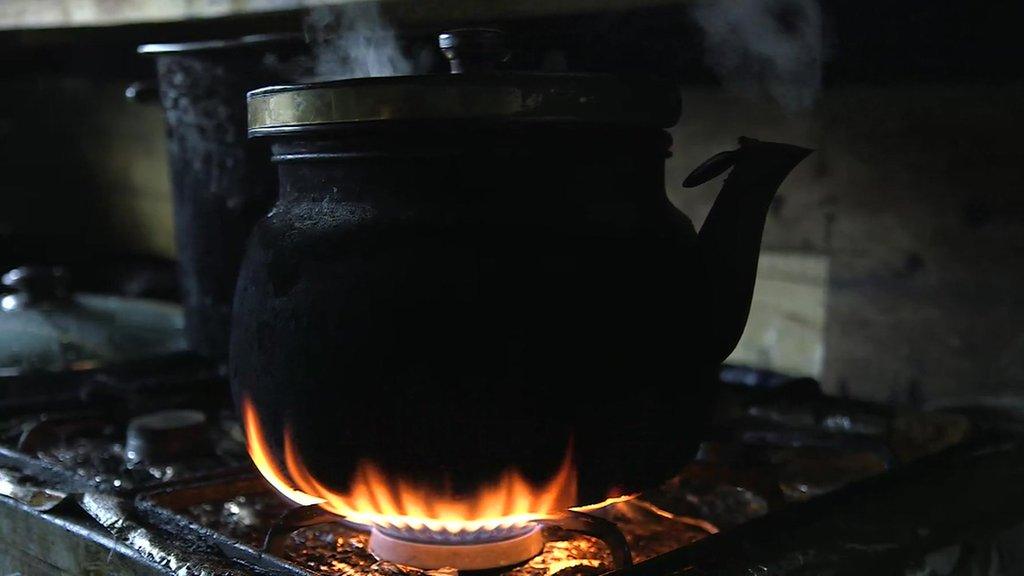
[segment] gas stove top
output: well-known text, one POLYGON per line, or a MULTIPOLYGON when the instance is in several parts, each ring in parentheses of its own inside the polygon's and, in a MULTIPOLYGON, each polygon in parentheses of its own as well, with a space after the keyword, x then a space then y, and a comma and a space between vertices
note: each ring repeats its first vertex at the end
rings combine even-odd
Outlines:
MULTIPOLYGON (((737 368, 723 370, 723 391, 713 424, 695 460, 681 467, 677 476, 655 490, 571 517, 497 535, 475 545, 498 543, 513 565, 487 573, 526 576, 617 574, 854 574, 885 568, 890 573, 947 574, 932 570, 935 563, 962 567, 987 562, 1024 541, 1015 527, 1024 526, 1024 445, 1018 420, 988 412, 907 412, 822 395, 814 382, 737 368)), ((423 551, 401 532, 373 534, 313 506, 301 507, 281 497, 255 470, 246 451, 245 434, 227 399, 227 385, 216 369, 188 356, 121 369, 60 376, 5 379, 0 425, 0 572, 31 574, 294 574, 393 575, 458 574, 443 561, 467 551, 441 547, 423 551), (425 566, 422 554, 435 554, 432 570, 411 568, 398 559, 425 566)))

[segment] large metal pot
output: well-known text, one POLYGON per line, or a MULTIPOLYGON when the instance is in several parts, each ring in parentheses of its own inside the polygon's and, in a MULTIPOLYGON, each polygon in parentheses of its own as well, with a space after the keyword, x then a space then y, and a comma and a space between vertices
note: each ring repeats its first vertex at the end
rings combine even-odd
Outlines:
POLYGON ((542 482, 558 472, 568 449, 579 473, 579 504, 649 486, 667 477, 692 455, 714 393, 714 373, 738 339, 747 316, 762 229, 770 200, 781 181, 808 151, 799 147, 743 140, 741 148, 715 157, 694 174, 694 182, 734 169, 700 236, 666 198, 662 167, 671 141, 663 129, 676 121, 681 105, 672 84, 606 77, 475 71, 482 50, 460 55, 450 35, 445 46, 463 74, 365 79, 262 89, 249 94, 249 135, 270 141, 280 177, 280 199, 254 230, 236 290, 230 360, 231 380, 251 426, 257 424, 283 481, 346 492, 366 461, 389 482, 410 482, 468 495, 515 467, 530 481, 542 482))
POLYGON ((65 269, 51 266, 26 266, 7 271, 0 279, 0 377, 69 371, 78 371, 170 356, 186 350, 181 307, 173 303, 109 294, 73 292, 65 269))
POLYGON ((174 198, 175 234, 189 348, 214 359, 226 358, 232 295, 246 240, 254 222, 268 210, 277 194, 266 143, 246 140, 245 93, 253 88, 289 80, 292 72, 283 62, 303 47, 301 36, 282 34, 245 36, 237 39, 170 44, 146 44, 137 51, 155 58, 159 82, 159 95, 166 117, 169 161, 174 198))

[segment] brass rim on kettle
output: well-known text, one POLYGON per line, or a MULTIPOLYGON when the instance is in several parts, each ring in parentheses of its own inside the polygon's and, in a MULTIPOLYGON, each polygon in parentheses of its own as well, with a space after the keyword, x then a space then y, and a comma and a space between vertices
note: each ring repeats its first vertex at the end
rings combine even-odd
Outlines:
POLYGON ((608 76, 553 74, 467 74, 370 78, 301 85, 262 88, 248 93, 248 124, 250 136, 286 132, 313 126, 389 121, 472 120, 494 120, 498 121, 592 123, 657 128, 670 127, 679 117, 680 104, 678 90, 670 84, 651 80, 624 82, 608 76))

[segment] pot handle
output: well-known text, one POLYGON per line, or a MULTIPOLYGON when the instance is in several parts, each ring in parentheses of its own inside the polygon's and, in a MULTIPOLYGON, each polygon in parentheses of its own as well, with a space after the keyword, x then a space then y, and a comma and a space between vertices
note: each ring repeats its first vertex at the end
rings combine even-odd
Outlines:
POLYGON ((612 557, 613 569, 617 570, 630 567, 633 563, 631 553, 624 536, 615 524, 605 519, 585 513, 576 511, 569 511, 537 522, 542 525, 556 527, 563 530, 597 538, 608 546, 612 557))
POLYGON ((32 265, 19 267, 6 272, 0 279, 0 283, 5 291, 16 291, 16 297, 11 299, 4 299, 3 310, 9 311, 29 305, 47 302, 68 302, 71 297, 71 290, 69 286, 67 270, 59 266, 32 265))
POLYGON ((126 99, 131 102, 141 104, 146 104, 158 101, 159 92, 157 82, 150 80, 141 80, 132 83, 125 88, 124 94, 126 99))

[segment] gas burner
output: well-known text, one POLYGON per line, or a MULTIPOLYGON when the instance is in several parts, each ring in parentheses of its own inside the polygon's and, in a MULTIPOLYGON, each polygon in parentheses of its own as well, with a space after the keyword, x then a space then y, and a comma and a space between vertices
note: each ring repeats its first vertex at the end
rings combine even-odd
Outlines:
POLYGON ((544 542, 540 524, 528 525, 452 534, 427 530, 398 529, 375 527, 370 530, 369 551, 379 559, 429 570, 448 567, 460 570, 485 570, 515 565, 531 559, 543 550, 544 542))
POLYGON ((407 522, 403 523, 381 524, 375 523, 371 526, 372 530, 388 537, 406 541, 438 545, 469 545, 490 543, 518 538, 533 530, 536 525, 531 522, 506 522, 457 530, 439 529, 427 526, 422 523, 407 522))
POLYGON ((614 568, 619 569, 632 565, 632 555, 625 537, 615 524, 603 518, 579 511, 566 511, 537 520, 503 524, 471 530, 448 531, 429 528, 421 524, 416 527, 387 525, 360 525, 326 510, 315 504, 289 509, 271 527, 264 542, 264 551, 279 557, 284 556, 287 543, 292 533, 300 529, 323 525, 338 524, 358 530, 369 531, 367 548, 377 559, 425 570, 452 568, 463 571, 489 570, 514 566, 525 562, 543 552, 546 542, 543 529, 551 528, 596 539, 607 547, 614 568))

